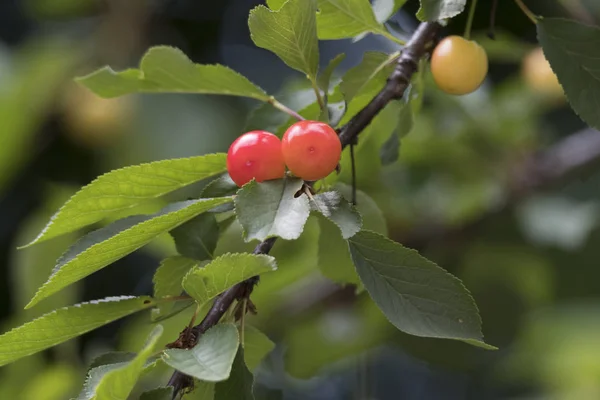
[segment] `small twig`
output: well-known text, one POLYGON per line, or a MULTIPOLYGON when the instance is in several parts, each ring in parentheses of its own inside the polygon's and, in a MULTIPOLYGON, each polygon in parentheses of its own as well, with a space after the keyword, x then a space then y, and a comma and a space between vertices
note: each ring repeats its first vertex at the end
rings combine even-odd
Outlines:
POLYGON ((326 104, 319 87, 316 81, 317 80, 311 79, 311 84, 315 93, 316 98, 319 106, 322 111, 326 110, 326 104))
POLYGON ((267 101, 276 108, 285 113, 298 120, 305 120, 305 118, 303 117, 295 111, 286 106, 278 101, 273 97, 272 97, 267 101))
POLYGON ((537 24, 537 18, 535 14, 526 6, 522 0, 514 0, 517 5, 526 16, 535 24, 537 24))

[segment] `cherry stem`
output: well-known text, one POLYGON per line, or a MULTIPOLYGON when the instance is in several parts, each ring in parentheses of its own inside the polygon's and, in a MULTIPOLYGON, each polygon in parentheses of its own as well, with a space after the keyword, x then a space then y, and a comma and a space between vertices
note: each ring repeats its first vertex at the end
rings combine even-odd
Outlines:
POLYGON ((490 15, 490 19, 488 35, 489 38, 494 40, 495 38, 495 21, 497 10, 498 4, 498 0, 493 0, 490 15))
POLYGON ((268 101, 269 103, 279 110, 283 112, 300 121, 305 120, 305 118, 303 117, 295 111, 276 100, 273 96, 268 101))
POLYGON ((514 0, 517 5, 526 16, 535 24, 537 24, 537 18, 535 14, 524 4, 522 0, 514 0))
POLYGON ((476 7, 477 3, 477 0, 471 0, 471 4, 470 6, 469 13, 465 29, 464 36, 465 39, 470 39, 472 24, 474 17, 476 7))
POLYGON ((319 106, 322 111, 325 110, 326 105, 320 90, 317 83, 314 79, 311 79, 311 83, 315 93, 319 106))
POLYGON ((384 30, 381 32, 380 33, 381 35, 399 45, 403 46, 407 43, 405 41, 398 38, 385 30, 385 27, 384 30))

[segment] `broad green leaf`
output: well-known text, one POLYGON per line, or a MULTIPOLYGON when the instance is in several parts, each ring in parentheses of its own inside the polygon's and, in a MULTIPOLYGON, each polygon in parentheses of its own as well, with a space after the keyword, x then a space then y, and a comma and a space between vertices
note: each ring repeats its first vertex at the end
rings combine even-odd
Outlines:
POLYGON ((318 0, 317 3, 319 11, 317 15, 317 23, 318 37, 323 40, 351 38, 359 35, 365 32, 370 32, 384 34, 388 32, 385 29, 376 19, 370 4, 368 0, 318 0))
MULTIPOLYGON (((179 256, 175 256, 167 258, 161 262, 153 277, 154 291, 154 297, 158 299, 169 296, 178 296, 183 292, 182 281, 185 275, 194 267, 198 265, 198 261, 179 256)), ((173 302, 167 302, 163 304, 160 304, 153 314, 153 318, 157 318, 165 315, 171 311, 173 306, 173 302)))
POLYGON ((212 382, 200 381, 196 380, 194 383, 194 387, 192 392, 184 395, 182 400, 214 400, 215 391, 215 387, 216 383, 212 382))
POLYGON ((361 216, 355 208, 338 192, 334 191, 321 193, 316 194, 311 201, 311 208, 320 213, 338 226, 344 239, 348 239, 361 230, 362 220, 361 216))
POLYGON ((183 279, 183 287, 187 293, 197 301, 199 305, 203 305, 216 296, 234 285, 254 276, 267 272, 276 270, 276 263, 273 257, 266 255, 255 255, 247 253, 238 253, 234 254, 225 254, 214 259, 203 267, 199 266, 191 270, 183 279))
POLYGON ((396 56, 392 56, 379 52, 366 52, 360 64, 348 70, 343 77, 340 85, 341 89, 344 94, 346 102, 350 103, 352 99, 358 96, 368 96, 370 100, 384 85, 394 68, 393 60, 396 56))
POLYGON ((394 130, 384 144, 380 147, 380 155, 381 165, 386 166, 394 163, 398 160, 400 153, 400 140, 398 132, 394 130))
POLYGON ((233 362, 237 352, 239 344, 239 338, 238 331, 235 325, 231 324, 218 324, 199 337, 198 342, 192 349, 166 349, 163 354, 163 359, 165 363, 181 372, 198 379, 210 382, 216 382, 225 380, 229 378, 231 371, 233 362))
POLYGON ((542 18, 537 22, 538 39, 542 46, 545 56, 550 64, 566 94, 568 100, 574 111, 589 125, 600 130, 600 71, 600 27, 586 25, 572 20, 549 18, 542 18))
POLYGON ((348 240, 351 256, 360 278, 371 297, 393 325, 404 332, 417 336, 460 340, 489 349, 494 348, 484 343, 481 331, 481 319, 473 299, 460 280, 417 253, 375 232, 362 231, 348 240))
POLYGON ((238 220, 244 229, 244 239, 248 242, 252 240, 258 240, 262 241, 267 238, 277 236, 287 240, 293 240, 299 237, 308 218, 310 210, 308 198, 304 195, 294 198, 295 194, 303 187, 303 181, 299 179, 286 179, 258 182, 252 181, 239 190, 235 200, 236 213, 238 220))
POLYGON ((274 11, 278 11, 287 1, 288 0, 267 0, 266 3, 269 8, 274 11))
POLYGON ((255 130, 265 130, 269 132, 274 132, 291 117, 288 115, 275 108, 270 103, 261 103, 249 113, 244 127, 244 131, 247 132, 255 130))
MULTIPOLYGON (((235 195, 235 194, 239 188, 231 178, 228 173, 225 173, 205 186, 201 193, 201 198, 212 198, 230 196, 235 195)), ((213 213, 221 213, 231 211, 234 209, 233 203, 226 203, 209 211, 213 213)))
POLYGON ((110 353, 105 353, 95 358, 90 364, 87 371, 103 365, 125 363, 129 362, 135 358, 136 353, 132 352, 108 352, 110 353))
MULTIPOLYGON (((339 228, 329 221, 324 219, 320 219, 320 229, 318 259, 319 267, 323 275, 336 283, 356 285, 360 292, 364 288, 359 278, 351 258, 347 243, 339 234, 339 228)), ((378 232, 382 234, 387 234, 387 227, 385 218, 382 212, 372 198, 362 191, 356 190, 357 204, 356 208, 362 217, 363 223, 363 229, 366 229, 378 232)), ((351 200, 352 188, 348 185, 339 183, 333 188, 338 192, 343 194, 347 201, 351 200)))
POLYGON ((346 54, 342 53, 339 54, 329 61, 329 63, 325 69, 319 74, 318 79, 318 84, 320 88, 326 95, 329 93, 331 78, 335 70, 339 65, 346 58, 346 54))
POLYGON ((380 159, 383 166, 390 165, 398 160, 400 153, 401 139, 405 137, 412 129, 413 125, 413 115, 414 111, 413 102, 407 103, 403 101, 397 101, 393 103, 398 105, 398 124, 395 130, 393 131, 388 139, 380 148, 380 159))
POLYGON ((38 291, 26 307, 30 308, 42 299, 79 280, 97 271, 145 245, 160 234, 167 232, 196 216, 214 207, 232 200, 228 197, 213 199, 201 199, 172 203, 156 214, 132 216, 115 222, 105 227, 90 233, 79 240, 59 259, 53 272, 47 281, 38 291))
POLYGON ((379 23, 384 23, 400 9, 406 2, 406 0, 373 0, 372 6, 376 19, 379 23))
POLYGON ((59 211, 55 214, 42 231, 29 245, 67 233, 97 222, 117 212, 131 208, 147 200, 156 198, 191 184, 226 171, 226 154, 220 153, 188 158, 167 160, 132 166, 112 171, 101 176, 83 188, 67 201, 59 211))
POLYGON ((436 21, 454 17, 463 11, 467 0, 420 0, 420 8, 417 13, 417 17, 422 21, 436 21))
POLYGON ((146 362, 156 350, 158 340, 164 331, 162 325, 157 325, 150 334, 144 347, 131 362, 120 368, 111 371, 105 374, 98 384, 94 391, 95 395, 90 399, 97 400, 126 400, 133 389, 143 370, 146 362))
POLYGON ((170 233, 174 240, 176 247, 178 253, 186 257, 200 261, 212 259, 219 235, 219 227, 214 213, 203 213, 174 229, 170 233))
POLYGON ((244 357, 246 365, 250 372, 254 372, 265 356, 275 348, 275 344, 262 332, 253 326, 245 325, 243 349, 244 347, 244 357))
POLYGON ((316 0, 288 0, 277 12, 263 6, 258 6, 251 11, 248 22, 252 39, 257 46, 272 51, 290 67, 306 74, 315 83, 319 65, 319 52, 316 28, 316 0))
POLYGON ((119 72, 114 71, 109 67, 102 68, 88 75, 75 79, 81 84, 100 96, 106 98, 111 98, 133 93, 183 93, 227 95, 249 97, 268 102, 269 97, 263 90, 238 73, 222 65, 204 65, 194 64, 181 50, 166 46, 156 46, 148 50, 141 60, 140 69, 129 69, 119 72))
POLYGON ((139 400, 172 400, 173 392, 173 387, 160 387, 155 389, 145 392, 140 396, 139 400))
POLYGON ((244 360, 244 349, 240 347, 234 360, 231 372, 229 379, 223 382, 220 382, 215 385, 215 400, 254 400, 253 390, 254 382, 254 378, 252 374, 248 369, 244 360))
POLYGON ((155 306, 156 302, 152 298, 145 297, 122 297, 108 298, 58 309, 12 330, 0 336, 0 366, 10 363, 18 359, 38 352, 78 336, 116 320, 136 312, 155 306))

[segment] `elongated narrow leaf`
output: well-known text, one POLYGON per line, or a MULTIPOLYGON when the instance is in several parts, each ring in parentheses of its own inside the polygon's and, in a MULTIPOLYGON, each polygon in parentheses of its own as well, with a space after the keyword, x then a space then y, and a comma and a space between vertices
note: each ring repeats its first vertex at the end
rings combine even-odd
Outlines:
POLYGON ((244 359, 248 369, 252 372, 257 368, 266 355, 270 353, 275 348, 275 344, 262 332, 258 329, 252 326, 246 325, 244 335, 244 359))
POLYGON ((236 215, 244 230, 244 239, 248 242, 252 240, 264 240, 269 237, 277 236, 287 240, 297 239, 301 234, 310 212, 309 202, 305 194, 295 199, 295 195, 302 187, 303 181, 299 179, 281 179, 257 183, 254 180, 239 190, 235 200, 236 215))
POLYGON ((92 369, 103 365, 112 364, 125 363, 129 362, 135 358, 136 353, 132 352, 108 352, 110 353, 105 353, 95 358, 90 364, 88 368, 88 371, 92 369))
POLYGON ((32 321, 14 329, 0 336, 0 366, 5 365, 18 359, 38 352, 78 336, 123 317, 156 305, 154 300, 148 297, 115 297, 76 305, 59 309, 44 315, 32 321))
POLYGON ((178 253, 186 257, 200 261, 212 259, 219 235, 219 226, 214 213, 205 213, 198 216, 181 225, 170 232, 175 242, 178 253))
POLYGON ((349 70, 343 77, 340 86, 345 98, 346 102, 350 103, 353 98, 359 96, 369 96, 369 99, 383 87, 387 79, 393 70, 394 66, 390 59, 389 55, 379 52, 366 52, 360 64, 349 70))
POLYGON ((596 129, 600 129, 600 28, 565 19, 543 18, 537 24, 538 38, 542 46, 544 54, 558 78, 573 109, 585 122, 596 129))
POLYGON ((156 198, 203 179, 223 173, 226 169, 226 155, 220 153, 188 158, 167 160, 127 167, 109 172, 101 176, 80 190, 64 204, 62 208, 55 214, 40 234, 29 245, 67 233, 97 222, 104 218, 120 211, 128 209, 142 203, 147 200, 156 198))
POLYGON ((368 231, 361 231, 348 241, 353 262, 362 282, 372 298, 393 325, 404 332, 418 336, 461 340, 484 348, 494 348, 484 343, 481 331, 481 319, 473 299, 460 280, 417 253, 379 234, 368 231))
POLYGON ((369 0, 317 0, 319 12, 317 16, 317 23, 318 37, 323 40, 351 38, 359 35, 365 32, 379 33, 386 32, 385 29, 376 19, 372 9, 369 0))
POLYGON ((204 381, 213 382, 223 381, 229 378, 233 362, 239 346, 239 337, 237 328, 232 324, 218 324, 210 329, 199 338, 197 344, 191 349, 169 349, 164 351, 163 360, 172 367, 188 375, 204 381))
MULTIPOLYGON (((153 278, 154 288, 154 297, 158 299, 162 297, 173 296, 179 296, 183 290, 182 281, 184 277, 192 268, 196 266, 200 262, 185 257, 177 256, 166 258, 156 271, 153 278)), ((173 302, 166 302, 158 306, 157 310, 153 310, 153 318, 157 318, 165 315, 171 311, 173 307, 173 302)))
POLYGON ((467 0, 420 0, 420 8, 417 13, 417 17, 422 21, 436 21, 453 17, 461 13, 464 9, 467 0))
POLYGON ((252 374, 248 369, 244 360, 244 349, 240 347, 233 362, 231 373, 229 379, 225 381, 217 383, 215 386, 215 400, 254 400, 253 390, 254 382, 254 378, 252 374))
POLYGON ((319 62, 319 53, 316 26, 316 0, 289 0, 277 11, 273 11, 264 6, 258 6, 251 11, 248 22, 252 39, 257 46, 272 51, 289 66, 309 76, 312 81, 316 81, 319 62))
POLYGON ((332 191, 315 195, 311 203, 312 208, 326 217, 337 225, 341 231, 343 239, 347 239, 360 231, 362 224, 362 220, 361 216, 358 212, 339 192, 332 191))
POLYGON ((343 53, 336 55, 333 59, 332 58, 326 68, 319 74, 318 79, 318 84, 321 89, 327 95, 329 92, 331 78, 335 70, 339 65, 347 56, 343 53))
POLYGON ((163 333, 163 329, 161 325, 157 325, 150 334, 144 347, 133 360, 122 367, 108 372, 102 378, 94 390, 95 395, 90 399, 99 400, 126 400, 133 389, 143 369, 146 362, 156 350, 158 340, 163 333))
POLYGON ((276 270, 276 263, 273 257, 266 255, 255 255, 247 253, 239 253, 237 254, 225 254, 217 258, 204 266, 198 266, 191 270, 185 277, 183 281, 183 286, 186 292, 192 297, 201 305, 205 304, 210 300, 230 287, 251 277, 267 272, 276 270))
POLYGON ((376 19, 379 23, 384 23, 400 9, 406 2, 406 0, 373 0, 372 6, 376 19))
POLYGON ((77 81, 98 95, 105 98, 111 98, 133 93, 187 93, 241 96, 266 101, 270 98, 263 90, 238 73, 222 65, 204 65, 194 64, 181 50, 166 46, 159 46, 149 49, 142 59, 139 69, 128 69, 117 73, 109 67, 105 67, 85 76, 78 78, 77 81))
POLYGON ((169 231, 196 216, 214 207, 232 200, 231 198, 218 198, 216 199, 200 199, 173 203, 164 208, 158 214, 139 216, 134 216, 123 219, 91 233, 85 236, 77 242, 59 259, 55 268, 48 280, 37 292, 26 308, 30 308, 42 299, 79 280, 97 271, 143 246, 159 235, 169 231))

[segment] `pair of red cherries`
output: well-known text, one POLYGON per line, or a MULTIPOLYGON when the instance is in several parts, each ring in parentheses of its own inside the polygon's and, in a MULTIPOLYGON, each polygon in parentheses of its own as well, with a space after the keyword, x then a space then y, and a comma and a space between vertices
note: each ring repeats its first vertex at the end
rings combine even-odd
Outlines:
POLYGON ((227 156, 227 169, 232 180, 240 187, 254 179, 258 182, 282 178, 285 174, 286 165, 292 174, 304 180, 315 181, 324 178, 336 169, 340 159, 342 148, 341 143, 334 129, 324 122, 304 120, 294 124, 286 131, 281 140, 275 135, 266 131, 258 130, 245 133, 233 142, 229 149, 227 156))

